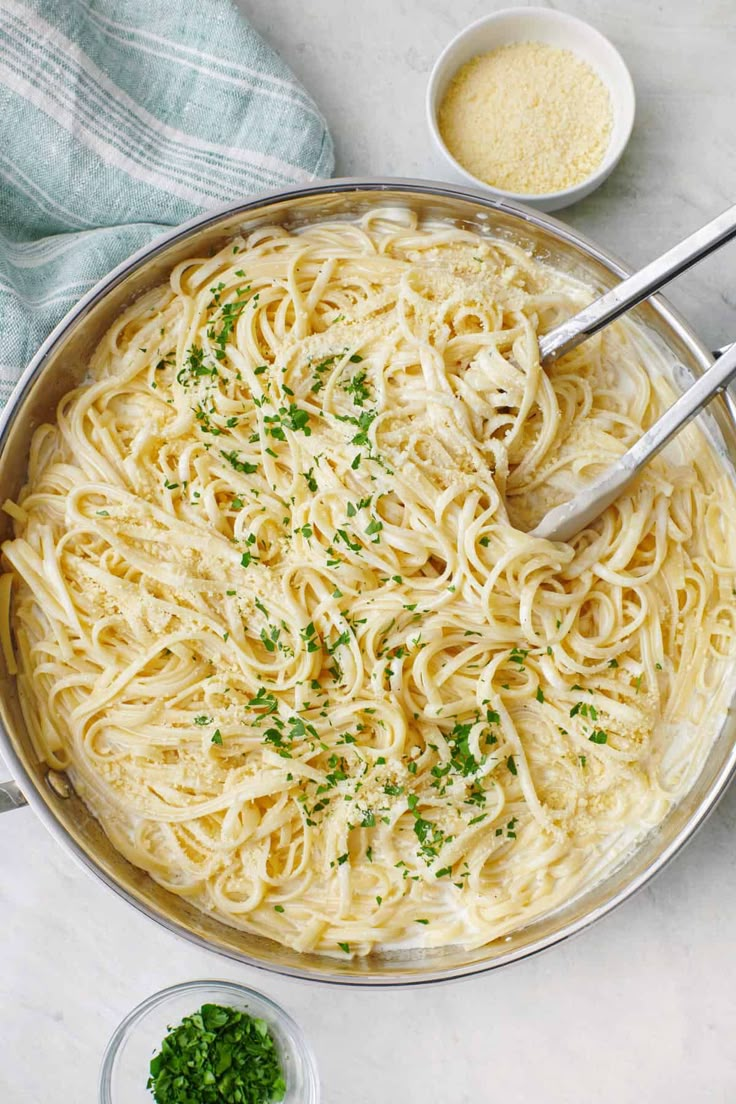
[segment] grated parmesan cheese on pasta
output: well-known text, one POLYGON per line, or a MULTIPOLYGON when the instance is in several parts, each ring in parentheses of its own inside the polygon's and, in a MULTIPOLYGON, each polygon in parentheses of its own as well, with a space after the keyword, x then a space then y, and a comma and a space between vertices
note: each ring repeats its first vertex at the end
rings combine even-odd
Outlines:
POLYGON ((441 135, 450 153, 471 174, 499 189, 522 194, 539 194, 560 191, 582 182, 599 166, 607 150, 612 127, 612 111, 609 92, 594 70, 574 53, 538 42, 516 42, 470 60, 455 75, 440 107, 438 120, 441 135))

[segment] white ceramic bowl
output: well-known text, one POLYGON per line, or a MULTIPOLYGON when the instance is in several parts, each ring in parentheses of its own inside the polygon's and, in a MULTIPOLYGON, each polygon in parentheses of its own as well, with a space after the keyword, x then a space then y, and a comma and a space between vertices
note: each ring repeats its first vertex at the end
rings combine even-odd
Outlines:
POLYGON ((509 198, 546 211, 561 209, 588 195, 606 179, 618 163, 629 139, 635 115, 635 94, 630 74, 618 51, 601 33, 583 21, 562 12, 546 8, 511 8, 498 11, 477 21, 458 34, 441 53, 433 68, 428 85, 426 103, 428 123, 434 142, 446 161, 454 180, 472 184, 495 196, 509 198), (461 66, 474 57, 512 43, 522 41, 536 41, 572 51, 590 65, 607 87, 611 98, 613 123, 608 149, 599 167, 581 183, 560 191, 541 194, 512 193, 494 187, 467 172, 448 150, 440 134, 437 119, 438 110, 450 82, 461 66))

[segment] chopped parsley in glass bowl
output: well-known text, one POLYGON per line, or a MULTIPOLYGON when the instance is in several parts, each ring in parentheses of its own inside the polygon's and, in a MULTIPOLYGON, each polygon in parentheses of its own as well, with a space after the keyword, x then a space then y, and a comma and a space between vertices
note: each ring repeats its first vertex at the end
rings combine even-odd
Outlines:
POLYGON ((267 997, 235 983, 224 981, 195 981, 170 987, 151 996, 128 1014, 111 1037, 101 1065, 99 1104, 187 1104, 195 1100, 204 1104, 225 1104, 242 1101, 246 1104, 319 1104, 319 1086, 315 1058, 303 1033, 287 1013, 267 997))

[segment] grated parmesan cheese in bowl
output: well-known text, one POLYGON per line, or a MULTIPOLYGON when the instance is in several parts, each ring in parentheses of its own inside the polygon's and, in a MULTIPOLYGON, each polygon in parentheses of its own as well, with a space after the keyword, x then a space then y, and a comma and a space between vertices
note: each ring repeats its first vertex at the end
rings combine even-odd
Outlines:
POLYGON ((629 140, 635 112, 634 88, 627 67, 615 47, 591 25, 555 9, 530 7, 498 10, 464 29, 445 47, 434 65, 427 89, 427 119, 435 144, 443 157, 448 175, 498 196, 517 200, 549 212, 568 205, 593 191, 615 168, 629 140))
POLYGON ((450 84, 438 112, 439 131, 451 155, 472 175, 501 190, 521 194, 537 194, 561 191, 584 181, 603 161, 611 136, 613 118, 609 91, 591 66, 570 51, 538 42, 516 42, 471 59, 461 67, 450 84))

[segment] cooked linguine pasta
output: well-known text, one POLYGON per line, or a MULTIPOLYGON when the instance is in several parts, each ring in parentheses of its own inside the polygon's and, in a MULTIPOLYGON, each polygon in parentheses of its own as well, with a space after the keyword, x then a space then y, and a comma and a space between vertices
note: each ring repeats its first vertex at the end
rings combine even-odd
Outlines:
POLYGON ((16 538, 5 543, 4 640, 36 751, 53 769, 65 770, 118 849, 161 884, 229 924, 305 949, 352 955, 401 946, 481 945, 574 897, 611 870, 693 784, 726 710, 735 641, 736 497, 729 470, 695 425, 652 464, 634 489, 570 544, 555 544, 526 535, 547 508, 571 496, 625 450, 674 398, 665 361, 641 329, 622 321, 543 371, 536 336, 590 300, 591 291, 516 247, 448 224, 418 222, 407 212, 382 210, 358 221, 312 225, 293 233, 271 226, 176 267, 169 283, 138 299, 110 329, 94 355, 89 380, 62 399, 56 420, 33 436, 27 486, 12 504, 16 538))

